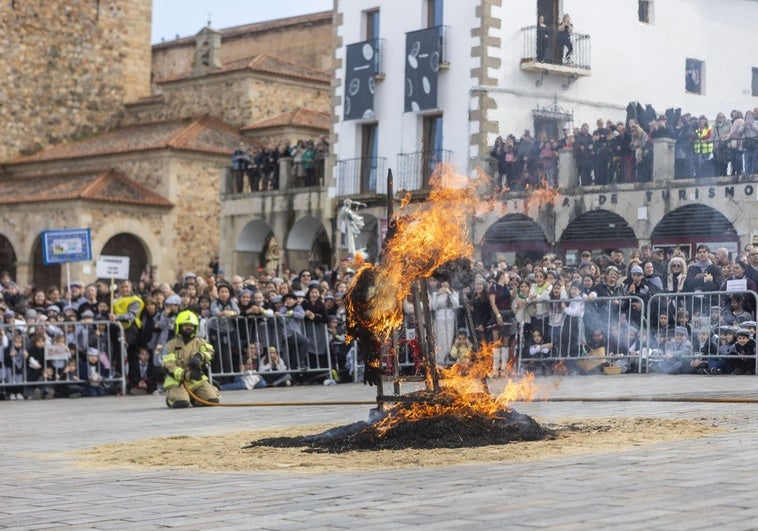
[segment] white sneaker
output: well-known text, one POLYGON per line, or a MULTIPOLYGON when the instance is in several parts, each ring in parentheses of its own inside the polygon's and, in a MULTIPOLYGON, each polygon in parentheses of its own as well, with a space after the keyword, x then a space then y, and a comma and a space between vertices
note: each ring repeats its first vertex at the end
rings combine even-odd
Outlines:
POLYGON ((8 395, 8 399, 11 400, 17 400, 17 397, 15 393, 11 393, 8 395))

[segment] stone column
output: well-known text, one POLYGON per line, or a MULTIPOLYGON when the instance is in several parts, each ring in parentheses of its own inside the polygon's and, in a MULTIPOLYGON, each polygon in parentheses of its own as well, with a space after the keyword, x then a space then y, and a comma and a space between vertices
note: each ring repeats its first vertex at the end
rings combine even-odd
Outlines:
POLYGON ((279 189, 283 190, 291 188, 291 187, 294 182, 292 173, 293 169, 293 159, 290 157, 283 157, 278 160, 279 168, 279 189))
POLYGON ((653 158, 652 181, 665 181, 672 180, 674 176, 675 150, 675 140, 667 138, 658 138, 653 141, 653 158))
POLYGON ((558 188, 571 188, 579 186, 578 173, 574 153, 572 148, 565 148, 560 150, 559 155, 558 188))

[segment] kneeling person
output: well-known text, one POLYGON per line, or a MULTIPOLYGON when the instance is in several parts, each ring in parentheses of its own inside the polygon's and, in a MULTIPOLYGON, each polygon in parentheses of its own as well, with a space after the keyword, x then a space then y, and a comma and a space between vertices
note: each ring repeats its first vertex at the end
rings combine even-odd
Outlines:
POLYGON ((196 406, 205 405, 191 398, 183 384, 185 382, 194 395, 207 402, 219 403, 219 394, 217 390, 209 381, 203 370, 211 360, 214 352, 211 344, 196 335, 200 326, 198 318, 192 311, 186 310, 177 314, 175 322, 176 336, 166 344, 163 362, 166 373, 164 384, 167 405, 172 408, 186 408, 191 404, 196 406))

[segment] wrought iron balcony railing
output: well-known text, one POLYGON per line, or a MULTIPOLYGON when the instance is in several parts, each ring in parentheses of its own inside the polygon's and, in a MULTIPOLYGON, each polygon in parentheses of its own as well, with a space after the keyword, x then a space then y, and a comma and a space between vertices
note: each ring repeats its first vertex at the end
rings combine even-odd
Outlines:
POLYGON ((336 178, 337 196, 346 196, 381 192, 381 190, 377 190, 377 185, 385 171, 386 159, 381 157, 368 157, 366 158, 358 158, 343 160, 337 162, 337 174, 336 178))
POLYGON ((452 161, 452 151, 448 150, 435 150, 433 151, 423 151, 411 153, 402 153, 397 156, 397 169, 398 176, 396 180, 396 188, 399 190, 407 190, 409 191, 427 189, 429 188, 429 180, 436 166, 441 163, 448 163, 452 161))

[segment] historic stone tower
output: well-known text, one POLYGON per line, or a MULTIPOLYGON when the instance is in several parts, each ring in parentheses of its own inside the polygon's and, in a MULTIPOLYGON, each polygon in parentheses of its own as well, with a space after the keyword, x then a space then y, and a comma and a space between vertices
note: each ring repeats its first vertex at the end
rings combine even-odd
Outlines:
POLYGON ((151 0, 69 0, 65 2, 51 2, 47 0, 5 0, 0 8, 0 71, 3 75, 3 82, 0 86, 0 122, 3 128, 0 156, 1 161, 67 140, 79 138, 117 125, 124 111, 124 104, 150 95, 151 49, 151 0))

